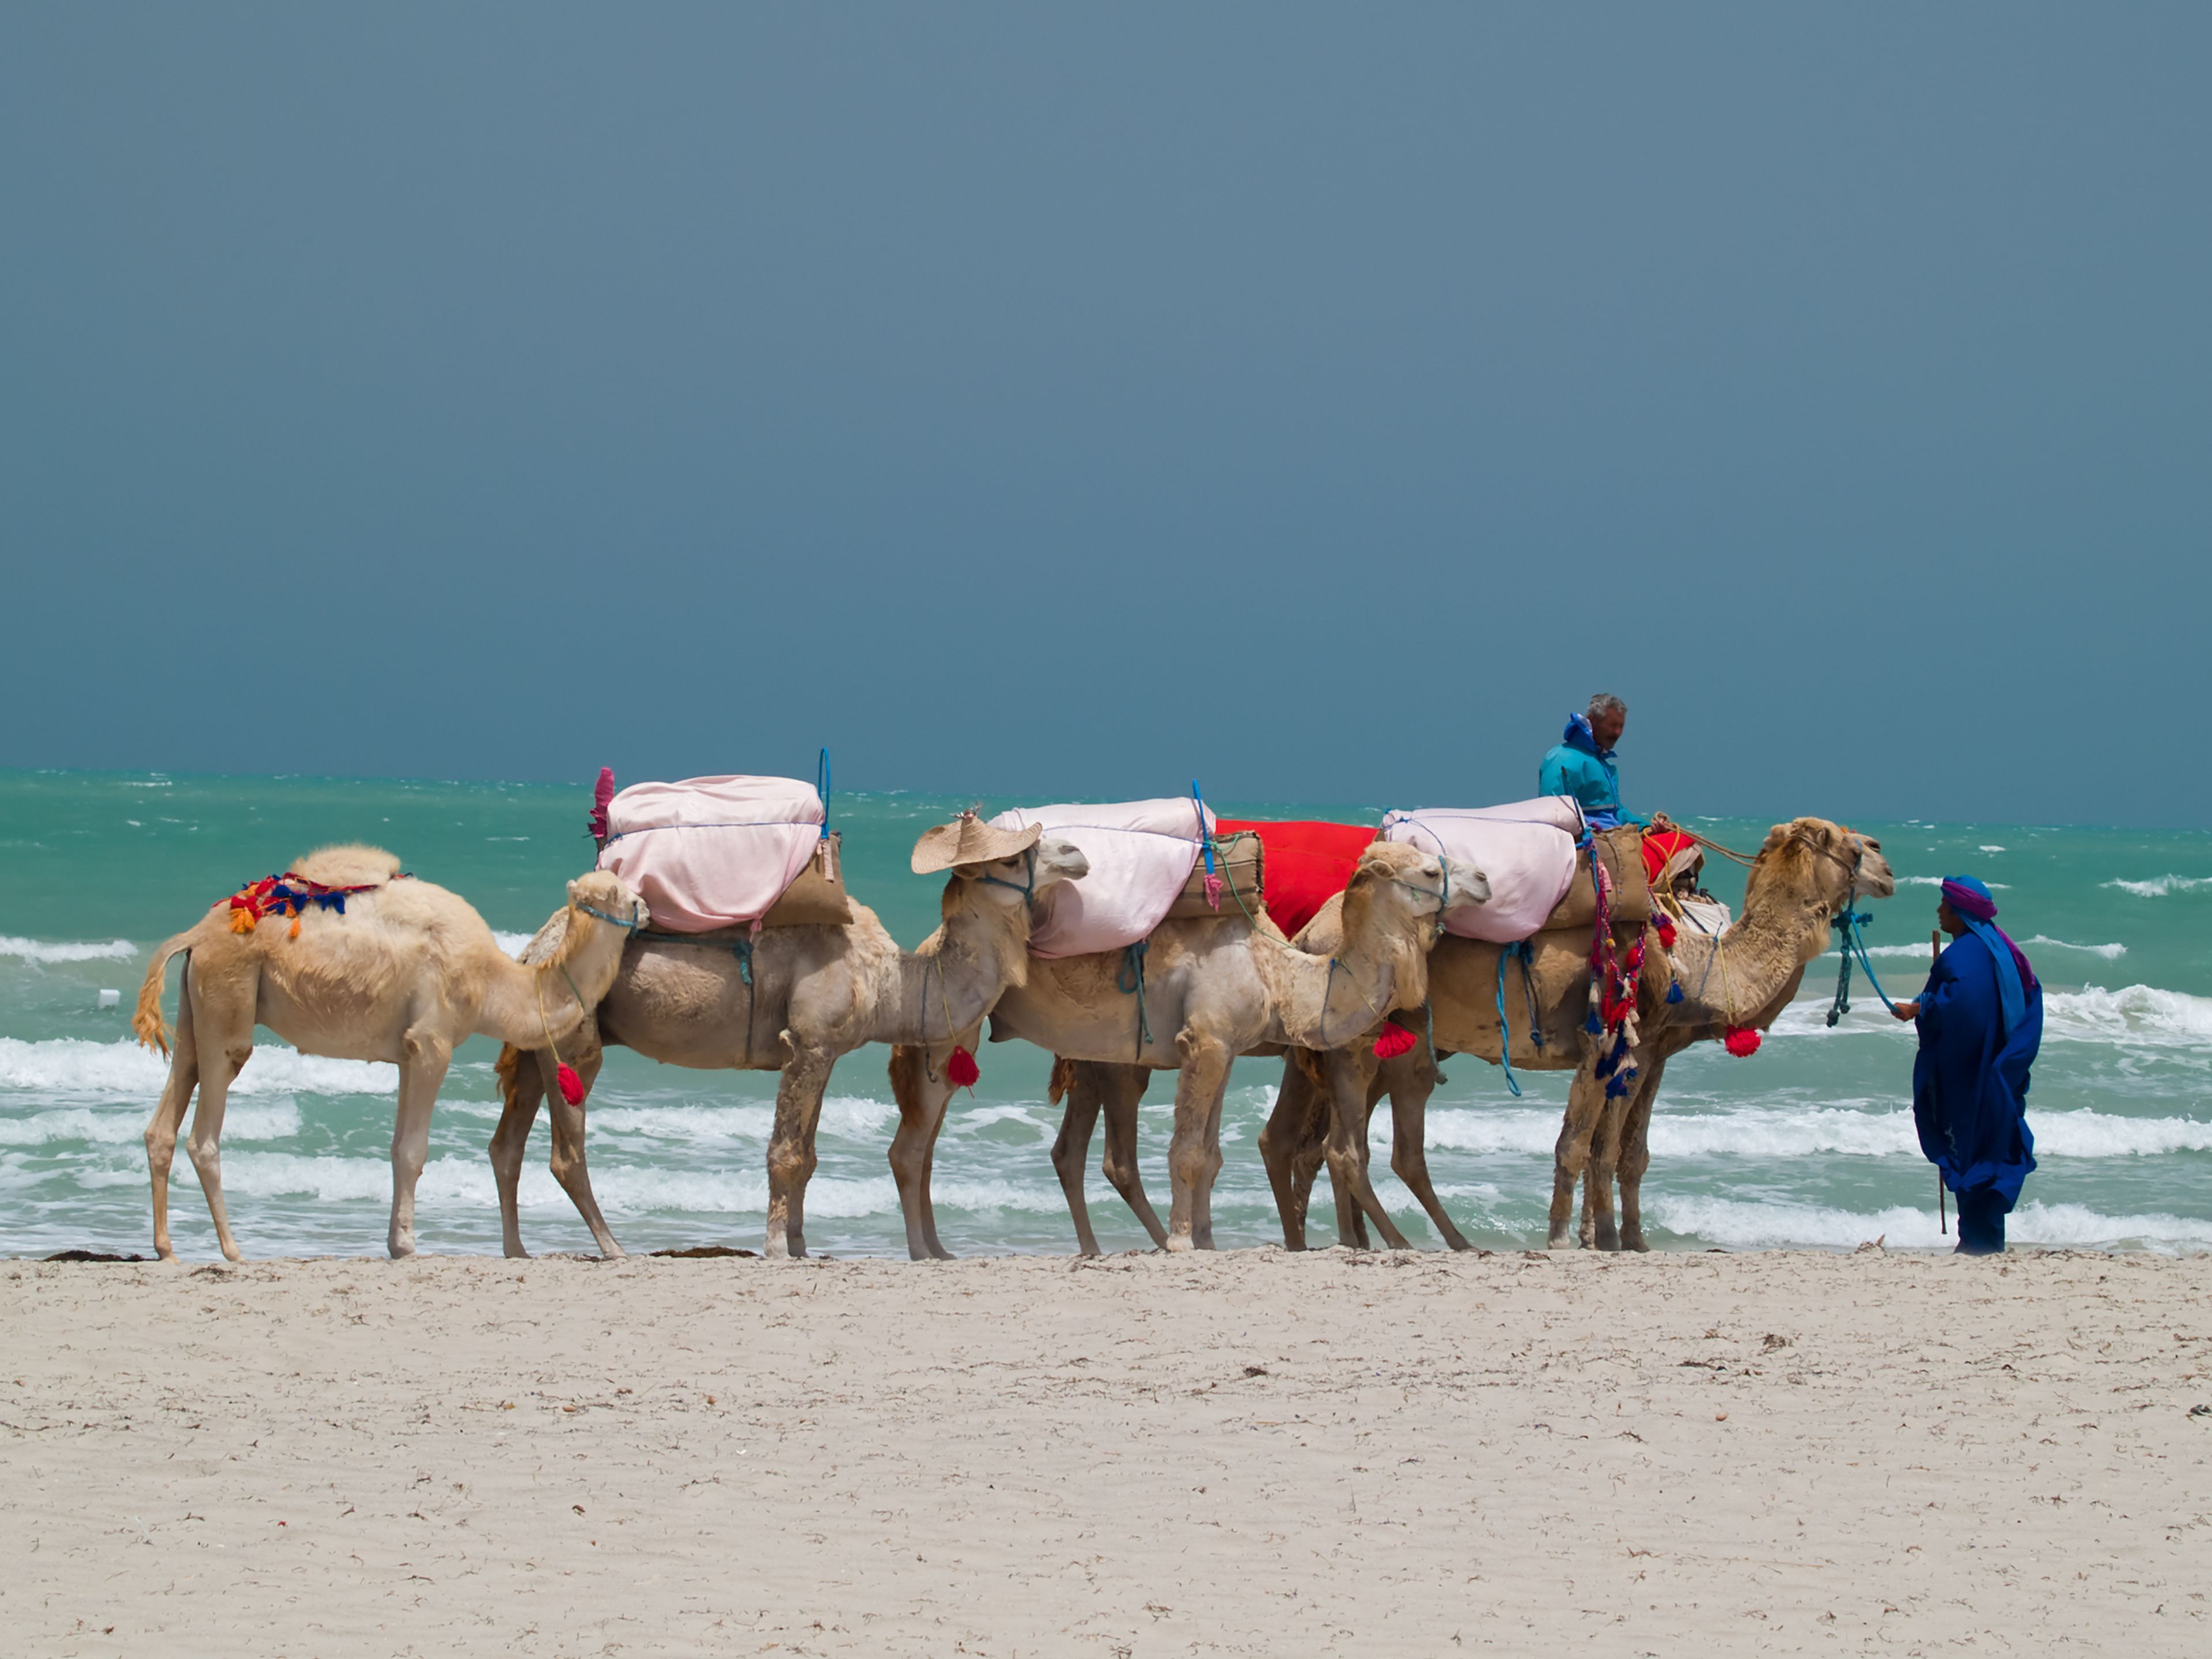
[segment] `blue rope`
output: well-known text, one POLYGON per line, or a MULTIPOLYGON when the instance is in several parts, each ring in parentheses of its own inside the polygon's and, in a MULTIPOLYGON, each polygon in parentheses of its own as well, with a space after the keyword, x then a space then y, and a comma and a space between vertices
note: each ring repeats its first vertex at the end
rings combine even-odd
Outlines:
POLYGON ((1849 981, 1854 955, 1880 1000, 1894 1014, 1897 1005, 1887 996, 1873 969, 1859 928, 1874 918, 1867 913, 1854 913, 1849 902, 1831 924, 1839 935, 1839 950, 1842 958, 1835 1000, 1826 1023, 1834 1027, 1842 1014, 1849 1012, 1849 981))
POLYGON ((1500 1024, 1501 1046, 1500 1062, 1509 1090, 1514 1097, 1520 1098, 1522 1092, 1511 1066, 1510 1054, 1510 1033, 1505 1009, 1506 963, 1516 951, 1524 951, 1528 948, 1524 942, 1519 945, 1502 947, 1499 954, 1497 994, 1497 1008, 1500 1024))
POLYGON ((823 805, 824 817, 821 830, 821 838, 826 839, 830 833, 829 823, 829 803, 831 793, 831 770, 829 750, 824 746, 820 749, 817 762, 817 794, 823 805))
POLYGON ((1126 947, 1117 976, 1117 989, 1123 994, 1133 994, 1137 999, 1138 1031, 1136 1058, 1140 1059, 1144 1047, 1152 1041, 1146 1004, 1144 971, 1144 961, 1148 950, 1149 939, 1141 939, 1126 947))

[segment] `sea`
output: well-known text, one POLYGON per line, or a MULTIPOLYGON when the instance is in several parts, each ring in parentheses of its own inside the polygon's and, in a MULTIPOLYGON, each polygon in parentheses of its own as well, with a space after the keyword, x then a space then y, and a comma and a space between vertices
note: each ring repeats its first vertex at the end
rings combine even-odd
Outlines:
MULTIPOLYGON (((591 866, 587 786, 15 771, 0 773, 0 1255, 151 1251, 143 1129, 163 1083, 165 1063, 132 1042, 127 1023, 152 946, 240 886, 331 841, 371 841, 471 901, 514 950, 562 902, 564 880, 591 866)), ((1903 884, 1866 929, 1875 973, 1901 999, 1924 977, 1939 878, 1964 870, 1983 876, 2047 986, 2045 1036, 2028 1103, 2039 1162, 2010 1227, 2015 1243, 2176 1253, 2212 1249, 2212 839, 2204 832, 1908 822, 1855 825, 1881 836, 1903 884)), ((1755 1055, 1738 1060, 1710 1043, 1671 1060, 1653 1122, 1644 1212, 1655 1249, 1941 1249, 1935 1173, 1918 1154, 1909 1111, 1913 1037, 1855 973, 1849 1012, 1830 1026, 1838 960, 1832 954, 1808 969, 1802 993, 1755 1055)), ((250 1257, 380 1255, 388 1208, 396 1068, 298 1054, 267 1033, 234 1089, 222 1146, 231 1218, 250 1257)), ((629 1250, 762 1244, 774 1075, 671 1068, 614 1049, 591 1098, 588 1151, 596 1193, 629 1250)), ((1070 1252, 1075 1239, 1048 1157, 1060 1115, 1045 1100, 1048 1057, 1014 1042, 982 1045, 981 1081, 951 1109, 934 1162, 940 1237, 956 1255, 1070 1252)), ((1565 1076, 1522 1073, 1516 1097, 1497 1067, 1455 1057, 1428 1112, 1429 1163, 1440 1195, 1471 1242, 1492 1249, 1541 1246, 1565 1076)), ((881 1047, 840 1060, 823 1112, 807 1211, 809 1247, 836 1257, 906 1254, 887 1151, 896 1119, 881 1047)), ((498 1115, 492 1042, 477 1038, 458 1054, 440 1100, 418 1199, 418 1241, 426 1252, 497 1253, 501 1233, 487 1143, 498 1115)), ((939 883, 907 870, 916 835, 970 802, 919 794, 837 794, 830 803, 851 888, 908 947, 935 926, 939 883)), ((1255 1141, 1276 1093, 1280 1060, 1239 1061, 1227 1094, 1214 1223, 1222 1248, 1279 1243, 1280 1231, 1255 1141)), ((589 1251, 591 1238, 546 1170, 547 1129, 540 1118, 521 1192, 525 1241, 534 1253, 589 1251)), ((1160 1074, 1145 1100, 1140 1151, 1146 1188, 1164 1211, 1173 1078, 1160 1074)), ((191 1164, 179 1147, 173 1175, 175 1243, 187 1258, 217 1255, 191 1164)), ((1389 1113, 1371 1131, 1376 1189, 1417 1246, 1438 1247, 1425 1214, 1389 1172, 1389 1113)), ((1094 1141, 1089 1202, 1103 1249, 1147 1248, 1144 1231, 1098 1174, 1094 1141)), ((1216 801, 1234 816, 1376 822, 1389 804, 1216 801)), ((1694 819, 1721 843, 1755 848, 1766 821, 1694 819)), ((1334 1243, 1326 1175, 1316 1192, 1311 1243, 1334 1243)), ((1709 885, 1734 905, 1741 872, 1715 858, 1709 885)))

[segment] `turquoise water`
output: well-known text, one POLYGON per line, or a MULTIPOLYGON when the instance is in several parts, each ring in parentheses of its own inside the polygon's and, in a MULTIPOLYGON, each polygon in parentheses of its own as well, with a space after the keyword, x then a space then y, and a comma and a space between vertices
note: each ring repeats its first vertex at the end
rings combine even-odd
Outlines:
MULTIPOLYGON (((209 903, 326 841, 362 838, 391 848, 417 873, 461 892, 517 945, 560 903, 564 879, 590 865, 586 787, 15 772, 0 776, 0 1255, 149 1248, 142 1130, 162 1082, 162 1063, 130 1043, 126 1020, 152 943, 189 925, 209 903)), ((2030 1103, 2042 1162, 2012 1227, 2018 1241, 2198 1250, 2212 1235, 2212 836, 2193 833, 1874 823, 1907 886, 1874 912, 1875 964, 1895 995, 1917 987, 1939 874, 1969 867, 1996 884, 2004 918, 2048 983, 2047 1033, 2030 1103)), ((1654 1128, 1645 1206, 1656 1248, 1938 1244, 1932 1170, 1917 1156, 1908 1117, 1911 1039, 1859 985, 1853 1012, 1832 1032, 1823 1023, 1836 963, 1828 957, 1756 1057, 1737 1061, 1709 1044, 1671 1062, 1654 1128)), ((226 1127, 223 1161, 234 1222, 249 1255, 380 1252, 388 1202, 393 1068, 295 1055, 270 1040, 240 1078, 226 1127)), ((772 1076, 666 1069, 617 1049, 593 1092, 590 1147, 596 1190, 628 1247, 761 1243, 772 1076)), ((935 1164, 940 1232, 955 1252, 1067 1251, 1073 1239, 1048 1156, 1058 1118, 1043 1103, 1046 1057, 1015 1043, 985 1047, 982 1082, 951 1109, 935 1164)), ((1475 1243, 1500 1249, 1540 1243, 1565 1078, 1528 1077, 1516 1102, 1492 1066, 1456 1059, 1430 1111, 1431 1167, 1447 1204, 1475 1243)), ((809 1244, 833 1254, 905 1254, 886 1152, 894 1119, 880 1048, 845 1057, 833 1079, 808 1207, 809 1244)), ((428 1251, 497 1251, 497 1209, 484 1147, 496 1117, 493 1045, 479 1039, 460 1054, 440 1103, 417 1230, 428 1251)), ((914 836, 966 802, 908 794, 836 799, 851 886, 909 946, 934 926, 939 884, 905 869, 914 836)), ((1255 1147, 1280 1062, 1243 1061, 1231 1081, 1215 1217, 1224 1247, 1279 1237, 1255 1147)), ((590 1237, 545 1171, 542 1121, 524 1188, 526 1240, 535 1251, 588 1249, 590 1237)), ((1158 1078, 1146 1102, 1141 1147, 1147 1188, 1164 1206, 1171 1079, 1158 1078)), ((211 1258, 215 1244, 188 1159, 179 1156, 178 1249, 211 1258)), ((1215 802, 1235 815, 1374 820, 1389 804, 1215 802)), ((1376 1121, 1377 1188, 1416 1243, 1435 1243, 1421 1211, 1387 1173, 1388 1112, 1376 1121)), ((1143 1232, 1094 1170, 1092 1217, 1106 1249, 1145 1245, 1143 1232)), ((1729 845, 1756 845, 1765 823, 1713 819, 1698 826, 1729 845)), ((1723 864, 1712 884, 1733 903, 1741 886, 1723 864)), ((1324 1179, 1315 1217, 1332 1218, 1324 1179)))

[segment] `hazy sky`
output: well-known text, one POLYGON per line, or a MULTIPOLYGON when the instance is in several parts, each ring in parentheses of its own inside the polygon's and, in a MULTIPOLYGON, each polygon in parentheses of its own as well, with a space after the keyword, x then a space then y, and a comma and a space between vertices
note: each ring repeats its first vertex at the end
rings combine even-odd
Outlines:
POLYGON ((843 786, 1057 796, 1175 793, 1195 774, 1221 798, 1466 804, 1525 795, 1567 709, 1601 686, 1630 699, 1629 799, 1689 811, 2203 823, 2212 813, 2201 715, 2212 501, 2212 10, 2201 6, 11 6, 0 14, 0 542, 7 618, 0 764, 550 778, 810 769, 826 742, 843 786))

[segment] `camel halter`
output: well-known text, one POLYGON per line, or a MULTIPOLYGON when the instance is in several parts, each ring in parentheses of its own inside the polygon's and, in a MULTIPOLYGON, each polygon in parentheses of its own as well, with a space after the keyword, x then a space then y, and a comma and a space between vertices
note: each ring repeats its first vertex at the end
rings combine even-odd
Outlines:
POLYGON ((1033 844, 1023 853, 1025 869, 1025 880, 1021 883, 1008 881, 986 872, 978 878, 981 884, 1001 886, 1022 894, 1026 905, 1033 910, 1035 902, 1036 854, 1036 847, 1033 844))
POLYGON ((641 901, 634 900, 631 915, 627 919, 611 915, 580 900, 574 902, 576 908, 611 925, 623 927, 629 934, 636 934, 643 925, 638 918, 638 912, 644 908, 641 901))

